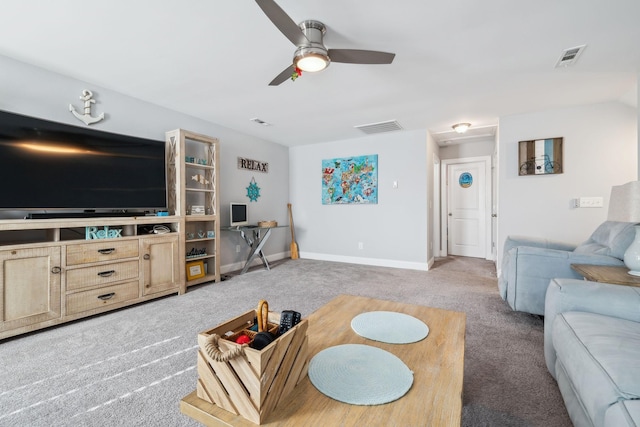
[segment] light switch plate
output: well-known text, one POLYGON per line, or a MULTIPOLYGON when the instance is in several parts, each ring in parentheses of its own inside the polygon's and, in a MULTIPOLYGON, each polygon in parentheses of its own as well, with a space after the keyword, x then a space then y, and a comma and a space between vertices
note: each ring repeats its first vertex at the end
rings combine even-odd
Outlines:
POLYGON ((576 207, 583 208, 602 208, 603 206, 603 197, 581 197, 577 199, 576 207))

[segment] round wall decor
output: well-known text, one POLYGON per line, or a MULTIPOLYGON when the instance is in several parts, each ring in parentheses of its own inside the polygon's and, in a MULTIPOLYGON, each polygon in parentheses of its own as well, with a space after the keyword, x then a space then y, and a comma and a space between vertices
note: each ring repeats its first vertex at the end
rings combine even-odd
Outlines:
POLYGON ((459 185, 463 188, 468 188, 472 185, 473 181, 473 176, 468 172, 464 172, 460 175, 459 180, 459 185))

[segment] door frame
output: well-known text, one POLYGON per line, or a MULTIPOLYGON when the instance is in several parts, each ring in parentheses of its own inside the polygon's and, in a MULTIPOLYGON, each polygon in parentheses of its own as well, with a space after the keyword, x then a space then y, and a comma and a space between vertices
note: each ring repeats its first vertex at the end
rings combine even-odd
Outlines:
POLYGON ((431 242, 432 246, 432 256, 433 258, 441 256, 441 231, 442 227, 441 220, 441 200, 440 196, 441 186, 441 160, 438 155, 434 154, 433 159, 433 165, 434 169, 433 178, 433 207, 432 211, 433 219, 432 225, 433 235, 431 242))
POLYGON ((485 259, 489 260, 493 259, 493 254, 492 247, 493 243, 491 218, 492 207, 492 179, 491 156, 479 156, 477 157, 459 158, 442 160, 440 196, 441 202, 441 256, 448 256, 448 228, 449 218, 448 213, 449 209, 448 196, 448 186, 449 166, 468 163, 485 162, 485 259))

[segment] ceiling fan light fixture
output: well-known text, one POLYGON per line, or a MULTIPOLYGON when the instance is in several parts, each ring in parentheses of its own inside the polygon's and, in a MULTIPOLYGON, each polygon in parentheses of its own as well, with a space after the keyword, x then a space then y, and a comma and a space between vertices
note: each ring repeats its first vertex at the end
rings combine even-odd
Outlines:
POLYGON ((294 66, 305 72, 316 72, 324 70, 329 65, 330 61, 329 57, 325 53, 315 49, 301 48, 296 53, 294 57, 294 66))
POLYGON ((452 127, 456 132, 462 134, 466 132, 469 128, 472 125, 469 123, 457 123, 459 124, 454 124, 452 127))

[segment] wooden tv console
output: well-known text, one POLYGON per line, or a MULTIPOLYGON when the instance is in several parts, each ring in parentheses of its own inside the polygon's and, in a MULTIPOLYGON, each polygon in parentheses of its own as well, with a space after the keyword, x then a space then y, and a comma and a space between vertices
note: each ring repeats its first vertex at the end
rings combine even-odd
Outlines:
POLYGON ((166 132, 167 185, 169 216, 106 217, 27 219, 0 219, 0 340, 13 336, 175 293, 185 293, 188 286, 220 281, 220 223, 218 182, 219 178, 219 152, 217 139, 181 129, 166 132), (199 273, 187 277, 186 270, 199 273), (203 213, 194 209, 195 205, 202 207, 203 213))
POLYGON ((0 339, 24 333, 171 294, 185 292, 183 268, 180 261, 180 216, 144 216, 142 217, 0 220, 0 339), (88 232, 92 237, 110 233, 116 238, 86 239, 88 232), (155 227, 159 233, 148 233, 155 227))

